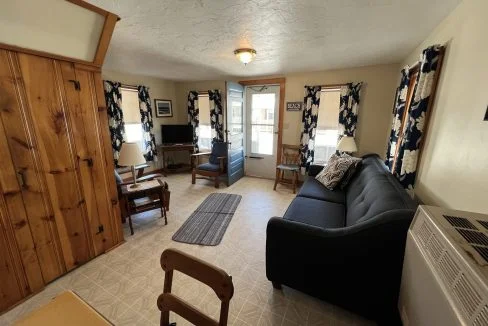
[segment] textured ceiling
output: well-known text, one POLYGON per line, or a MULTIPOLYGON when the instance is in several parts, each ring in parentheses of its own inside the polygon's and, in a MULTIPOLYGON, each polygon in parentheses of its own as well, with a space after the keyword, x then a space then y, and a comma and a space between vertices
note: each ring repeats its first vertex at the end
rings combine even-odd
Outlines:
POLYGON ((215 79, 235 76, 242 77, 280 74, 399 62, 407 56, 455 7, 462 0, 247 0, 89 0, 89 2, 119 15, 122 19, 117 24, 104 67, 106 69, 176 80, 192 80, 215 79), (253 47, 257 52, 256 60, 246 66, 236 60, 232 50, 241 47, 253 47))

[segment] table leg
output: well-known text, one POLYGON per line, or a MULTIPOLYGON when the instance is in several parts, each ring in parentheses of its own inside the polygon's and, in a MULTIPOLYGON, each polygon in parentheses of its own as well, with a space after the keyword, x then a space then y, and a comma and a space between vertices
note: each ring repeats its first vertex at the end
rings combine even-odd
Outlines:
POLYGON ((128 218, 129 220, 129 225, 131 233, 131 235, 135 235, 134 234, 133 226, 131 216, 130 214, 128 218))

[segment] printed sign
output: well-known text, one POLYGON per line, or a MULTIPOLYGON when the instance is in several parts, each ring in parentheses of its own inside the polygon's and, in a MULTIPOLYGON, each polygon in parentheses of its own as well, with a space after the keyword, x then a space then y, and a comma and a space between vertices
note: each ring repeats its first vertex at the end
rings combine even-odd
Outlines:
POLYGON ((287 102, 287 111, 300 111, 302 108, 303 103, 301 102, 287 102))

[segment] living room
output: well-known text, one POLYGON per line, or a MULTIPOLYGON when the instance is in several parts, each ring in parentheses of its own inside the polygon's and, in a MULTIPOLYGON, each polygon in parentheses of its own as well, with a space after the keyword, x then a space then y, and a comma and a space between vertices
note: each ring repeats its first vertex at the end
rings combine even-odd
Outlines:
POLYGON ((3 169, 0 173, 0 298, 0 325, 98 324, 103 325, 294 325, 488 325, 488 235, 486 227, 488 111, 486 96, 488 46, 485 41, 487 2, 483 0, 416 1, 288 1, 280 2, 206 1, 125 2, 98 0, 24 0, 0 4, 0 148, 3 169), (435 268, 444 267, 449 252, 450 270, 459 269, 453 277, 435 268))

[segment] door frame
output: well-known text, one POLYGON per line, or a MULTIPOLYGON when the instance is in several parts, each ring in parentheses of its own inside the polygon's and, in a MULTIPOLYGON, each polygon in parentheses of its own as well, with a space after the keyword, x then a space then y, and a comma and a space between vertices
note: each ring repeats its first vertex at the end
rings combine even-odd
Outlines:
POLYGON ((238 83, 245 87, 246 86, 266 85, 267 84, 279 85, 280 89, 279 109, 278 126, 277 148, 276 157, 276 163, 277 165, 281 163, 282 147, 283 131, 283 124, 285 101, 285 90, 286 78, 270 78, 266 79, 262 79, 248 80, 239 81, 238 83))

